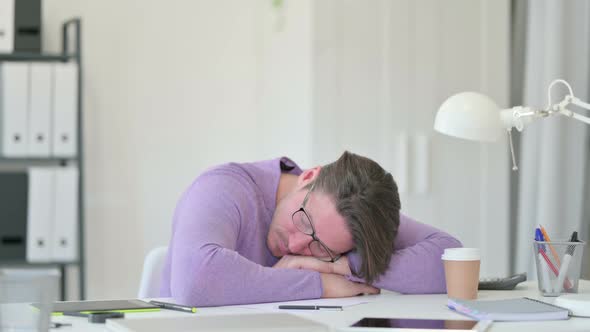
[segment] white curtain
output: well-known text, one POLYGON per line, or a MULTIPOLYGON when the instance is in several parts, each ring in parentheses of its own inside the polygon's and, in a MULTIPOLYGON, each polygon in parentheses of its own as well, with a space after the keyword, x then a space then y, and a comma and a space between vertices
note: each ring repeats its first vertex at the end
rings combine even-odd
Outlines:
MULTIPOLYGON (((517 212, 515 272, 527 271, 531 279, 536 279, 532 247, 535 225, 542 224, 553 239, 567 239, 575 229, 580 232, 582 239, 587 240, 588 224, 586 207, 589 203, 588 191, 584 187, 588 180, 588 125, 569 118, 557 116, 541 120, 526 127, 521 135, 517 212)), ((590 101, 589 34, 590 1, 581 0, 569 1, 547 0, 528 1, 526 29, 524 80, 522 91, 523 104, 545 109, 547 103, 547 89, 552 79, 563 78, 571 84, 575 96, 585 101, 590 101)), ((566 91, 561 84, 552 89, 552 103, 562 100, 566 91)), ((579 109, 575 110, 588 116, 590 112, 579 109)))

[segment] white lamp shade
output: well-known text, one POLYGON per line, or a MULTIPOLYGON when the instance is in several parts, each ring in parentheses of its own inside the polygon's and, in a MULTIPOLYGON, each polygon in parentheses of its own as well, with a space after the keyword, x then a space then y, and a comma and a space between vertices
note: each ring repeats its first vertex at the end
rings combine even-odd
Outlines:
POLYGON ((462 92, 449 97, 440 107, 435 118, 434 129, 444 134, 460 138, 479 141, 495 141, 502 135, 503 129, 500 112, 501 110, 493 100, 485 95, 474 92, 462 92))

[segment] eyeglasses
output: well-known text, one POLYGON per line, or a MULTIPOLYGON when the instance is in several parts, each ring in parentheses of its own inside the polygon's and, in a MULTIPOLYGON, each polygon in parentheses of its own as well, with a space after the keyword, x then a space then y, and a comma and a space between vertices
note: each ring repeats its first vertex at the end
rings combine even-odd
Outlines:
POLYGON ((296 228, 303 233, 312 237, 312 241, 308 245, 310 251, 313 256, 323 261, 330 262, 336 262, 341 256, 340 254, 336 255, 332 254, 332 252, 316 235, 315 229, 309 215, 305 210, 305 206, 308 200, 310 194, 314 188, 315 182, 310 188, 303 201, 300 208, 292 214, 292 220, 296 228))

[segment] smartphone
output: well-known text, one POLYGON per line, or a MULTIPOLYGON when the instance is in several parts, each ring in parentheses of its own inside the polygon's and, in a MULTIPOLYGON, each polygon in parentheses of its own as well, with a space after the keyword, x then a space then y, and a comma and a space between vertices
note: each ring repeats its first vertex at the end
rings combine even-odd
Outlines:
POLYGON ((95 313, 89 313, 88 316, 88 321, 92 323, 105 323, 107 319, 124 318, 124 313, 118 312, 99 312, 95 313))
POLYGON ((482 326, 478 325, 479 321, 465 320, 450 320, 428 319, 416 319, 394 318, 364 318, 351 325, 351 327, 373 328, 389 328, 412 329, 446 330, 451 331, 464 331, 477 330, 481 331, 482 326))
POLYGON ((82 312, 63 312, 64 317, 65 316, 88 317, 88 321, 91 323, 105 323, 107 319, 124 318, 124 313, 120 312, 92 312, 88 313, 82 312))

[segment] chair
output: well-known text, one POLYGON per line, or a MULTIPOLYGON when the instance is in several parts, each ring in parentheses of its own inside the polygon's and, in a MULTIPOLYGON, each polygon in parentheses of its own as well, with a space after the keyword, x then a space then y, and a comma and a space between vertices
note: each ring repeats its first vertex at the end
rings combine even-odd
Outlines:
POLYGON ((168 247, 166 246, 153 248, 146 256, 144 262, 138 295, 138 298, 155 298, 159 297, 161 277, 167 255, 168 247))

